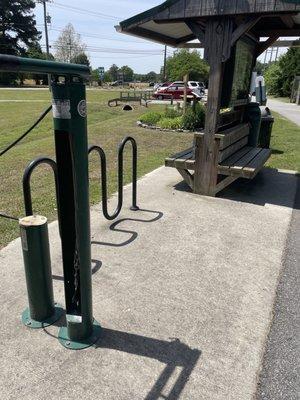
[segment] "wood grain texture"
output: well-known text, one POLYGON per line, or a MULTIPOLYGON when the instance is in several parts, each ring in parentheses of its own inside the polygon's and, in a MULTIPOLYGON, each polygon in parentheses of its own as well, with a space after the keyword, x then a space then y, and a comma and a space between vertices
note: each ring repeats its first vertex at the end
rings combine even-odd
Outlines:
POLYGON ((156 15, 156 20, 165 19, 176 19, 202 17, 244 14, 254 14, 267 13, 269 14, 281 12, 295 12, 300 11, 300 4, 286 2, 281 0, 180 0, 174 4, 169 6, 166 10, 162 11, 156 15))

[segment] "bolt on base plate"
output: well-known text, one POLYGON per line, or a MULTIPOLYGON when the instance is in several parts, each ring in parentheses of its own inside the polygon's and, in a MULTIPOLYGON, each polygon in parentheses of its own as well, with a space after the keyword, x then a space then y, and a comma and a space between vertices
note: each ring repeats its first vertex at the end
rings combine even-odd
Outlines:
POLYGON ((23 311, 21 320, 24 325, 29 328, 34 329, 39 329, 47 327, 53 324, 60 319, 64 312, 63 307, 59 304, 55 303, 55 311, 53 315, 43 321, 38 321, 31 318, 29 308, 27 308, 23 311))
POLYGON ((137 211, 141 209, 137 206, 131 206, 130 209, 132 211, 137 211))
POLYGON ((95 343, 96 343, 99 338, 101 335, 102 329, 99 323, 95 320, 94 319, 93 326, 93 332, 91 336, 85 339, 76 341, 70 339, 68 335, 68 331, 67 327, 61 327, 59 330, 58 339, 59 341, 65 348, 73 350, 81 350, 90 347, 95 343))

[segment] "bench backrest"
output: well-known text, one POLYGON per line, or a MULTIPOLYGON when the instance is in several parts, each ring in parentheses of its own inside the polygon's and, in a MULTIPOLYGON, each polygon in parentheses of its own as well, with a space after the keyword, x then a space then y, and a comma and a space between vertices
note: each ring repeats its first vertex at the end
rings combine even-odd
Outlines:
MULTIPOLYGON (((215 139, 219 141, 219 147, 218 162, 220 163, 239 150, 244 147, 247 146, 248 142, 250 129, 248 123, 243 123, 215 134, 215 139)), ((196 133, 195 136, 203 136, 205 133, 196 133)))
POLYGON ((247 145, 249 138, 248 139, 250 129, 248 123, 244 123, 233 127, 215 135, 215 139, 219 139, 219 162, 223 161, 231 155, 235 153, 239 150, 247 145))

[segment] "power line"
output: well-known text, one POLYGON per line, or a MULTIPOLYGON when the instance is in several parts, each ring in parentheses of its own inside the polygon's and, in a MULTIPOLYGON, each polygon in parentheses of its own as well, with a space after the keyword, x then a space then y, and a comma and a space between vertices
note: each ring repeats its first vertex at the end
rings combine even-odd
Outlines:
POLYGON ((110 15, 93 11, 84 9, 77 7, 67 5, 69 6, 67 6, 63 4, 55 2, 50 2, 51 6, 58 7, 56 8, 66 9, 69 11, 75 12, 81 14, 93 16, 95 17, 108 19, 113 20, 117 20, 122 19, 115 16, 110 15))
MULTIPOLYGON (((79 34, 84 37, 96 38, 103 39, 111 41, 116 41, 124 43, 132 43, 144 45, 147 44, 147 45, 151 45, 153 43, 138 41, 126 40, 115 38, 113 38, 101 35, 83 32, 77 31, 75 31, 79 34)), ((64 30, 64 28, 56 28, 50 27, 50 31, 63 32, 64 30)))
MULTIPOLYGON (((89 45, 85 47, 85 50, 92 52, 114 53, 121 54, 142 55, 159 55, 164 54, 162 50, 153 49, 145 50, 135 49, 113 48, 98 47, 98 46, 89 45)), ((59 49, 64 48, 66 47, 62 45, 55 45, 51 46, 55 49, 59 49)), ((67 47, 71 49, 75 47, 71 45, 67 47)), ((42 43, 41 47, 45 47, 47 45, 43 44, 42 43)))

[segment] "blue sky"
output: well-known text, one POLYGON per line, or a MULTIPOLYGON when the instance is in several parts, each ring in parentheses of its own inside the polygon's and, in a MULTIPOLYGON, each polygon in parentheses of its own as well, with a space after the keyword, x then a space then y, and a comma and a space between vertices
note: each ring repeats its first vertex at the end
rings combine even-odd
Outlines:
MULTIPOLYGON (((49 31, 50 41, 53 44, 65 26, 71 22, 77 32, 81 34, 81 39, 90 48, 87 52, 89 55, 93 69, 101 66, 107 69, 114 63, 119 66, 128 65, 137 73, 146 73, 152 70, 159 72, 163 62, 163 53, 164 47, 152 42, 117 33, 114 27, 121 21, 157 5, 161 4, 164 0, 70 0, 52 0, 47 4, 48 12, 51 16, 52 20, 49 31), (101 17, 89 15, 84 13, 74 12, 69 7, 78 7, 85 10, 103 14, 106 14, 101 17), (137 51, 148 52, 141 55, 133 54, 137 51), (134 53, 132 54, 120 54, 121 50, 134 53)), ((40 29, 43 33, 43 9, 42 4, 37 4, 35 11, 39 31, 40 29)), ((282 54, 287 49, 280 49, 278 54, 282 54)), ((172 54, 173 50, 168 47, 168 54, 172 54)), ((46 43, 43 35, 42 44, 46 43)), ((259 58, 264 61, 264 54, 259 58)), ((269 54, 267 60, 271 57, 269 54)))
MULTIPOLYGON (((146 73, 152 70, 159 72, 161 66, 163 62, 163 46, 147 41, 117 33, 114 27, 119 22, 138 13, 162 3, 162 0, 73 0, 54 0, 53 3, 47 3, 48 11, 52 18, 52 22, 49 30, 50 44, 55 42, 60 33, 59 31, 71 22, 78 33, 82 33, 80 38, 89 46, 105 49, 105 52, 97 52, 87 51, 90 57, 91 63, 93 67, 104 66, 107 70, 113 62, 119 66, 128 65, 138 73, 146 73), (62 7, 60 5, 76 7, 99 13, 108 15, 102 18, 85 14, 77 13, 62 7), (119 54, 111 52, 116 49, 149 51, 149 54, 138 55, 132 54, 119 54)), ((39 30, 43 31, 43 11, 42 4, 37 4, 35 13, 39 30)), ((42 44, 46 43, 43 35, 42 44)))

